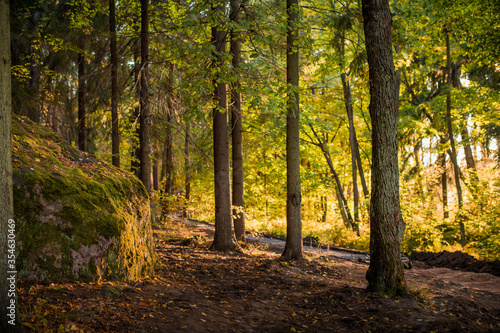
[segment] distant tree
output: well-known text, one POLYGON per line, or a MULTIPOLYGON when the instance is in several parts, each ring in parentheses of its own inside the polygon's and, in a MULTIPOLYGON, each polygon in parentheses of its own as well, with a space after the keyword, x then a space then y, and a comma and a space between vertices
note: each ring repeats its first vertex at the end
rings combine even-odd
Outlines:
POLYGON ((9 0, 0 0, 0 38, 3 42, 0 45, 0 188, 2 189, 0 195, 0 305, 2 318, 0 320, 0 332, 22 332, 23 328, 20 319, 20 315, 17 309, 17 292, 12 293, 10 289, 10 281, 6 279, 12 276, 8 271, 14 271, 17 269, 8 265, 10 257, 15 251, 8 248, 9 223, 14 216, 13 199, 12 176, 12 163, 11 114, 12 110, 11 99, 11 76, 10 33, 9 0), (10 309, 14 305, 15 319, 9 317, 10 309), (12 301, 16 302, 12 305, 12 301))
POLYGON ((115 0, 109 0, 109 19, 110 41, 111 69, 111 110, 112 132, 112 164, 115 166, 120 167, 120 140, 119 131, 118 108, 118 59, 117 55, 116 32, 115 0))
POLYGON ((368 290, 384 293, 401 295, 407 293, 400 248, 405 225, 401 215, 399 191, 398 139, 397 131, 398 105, 397 87, 395 77, 395 71, 392 52, 391 29, 392 18, 388 0, 362 0, 362 11, 364 22, 365 41, 369 68, 369 82, 371 99, 369 108, 371 117, 372 129, 372 152, 373 156, 372 169, 372 183, 370 219, 370 265, 366 275, 369 284, 368 290))
POLYGON ((299 106, 299 54, 298 39, 299 11, 298 0, 287 0, 287 47, 286 51, 287 57, 287 87, 288 91, 287 112, 286 158, 287 164, 287 195, 286 206, 287 228, 287 238, 285 247, 282 257, 286 259, 301 259, 303 255, 301 208, 301 191, 300 168, 300 126, 299 117, 300 113, 299 106))
POLYGON ((139 138, 140 144, 140 178, 149 193, 152 189, 151 172, 151 163, 150 154, 151 150, 150 135, 150 111, 149 92, 148 79, 149 37, 149 16, 148 12, 149 4, 149 0, 141 0, 141 57, 140 80, 140 125, 140 134, 139 138))
POLYGON ((81 49, 78 55, 78 149, 82 151, 87 151, 87 128, 86 123, 87 123, 86 100, 86 65, 85 67, 86 58, 84 53, 85 43, 81 41, 81 49))

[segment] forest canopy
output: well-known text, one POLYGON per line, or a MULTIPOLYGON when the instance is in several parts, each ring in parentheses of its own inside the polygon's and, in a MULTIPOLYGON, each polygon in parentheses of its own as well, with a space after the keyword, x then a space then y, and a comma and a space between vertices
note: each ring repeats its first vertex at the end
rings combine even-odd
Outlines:
MULTIPOLYGON (((233 186, 241 184, 240 202, 233 197, 232 220, 240 219, 246 228, 285 236, 287 189, 287 107, 296 100, 300 105, 300 164, 302 232, 320 243, 369 250, 369 217, 372 170, 372 126, 369 109, 370 100, 369 73, 361 1, 300 0, 296 9, 287 9, 286 1, 271 0, 222 2, 199 0, 10 0, 13 112, 50 127, 74 147, 96 155, 138 176, 157 202, 158 214, 167 214, 180 206, 188 217, 211 222, 215 221, 214 164, 219 165, 213 151, 223 144, 232 149, 231 170, 241 172, 241 178, 232 178, 233 186), (287 82, 287 54, 298 51, 298 85, 287 82), (231 140, 214 145, 216 127, 231 134, 231 140), (291 45, 287 45, 287 33, 296 31, 291 45), (213 99, 224 91, 227 100, 213 99), (287 20, 297 10, 297 19, 287 20)), ((393 55, 399 99, 397 124, 401 211, 406 228, 402 244, 402 252, 460 250, 483 259, 500 259, 500 55, 500 3, 494 0, 391 1, 393 55)))

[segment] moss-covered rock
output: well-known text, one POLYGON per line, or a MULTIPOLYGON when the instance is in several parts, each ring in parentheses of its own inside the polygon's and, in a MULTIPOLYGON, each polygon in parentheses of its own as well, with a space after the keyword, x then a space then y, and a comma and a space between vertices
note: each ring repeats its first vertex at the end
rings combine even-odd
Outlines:
POLYGON ((150 218, 150 205, 147 192, 142 184, 136 177, 97 158, 74 149, 45 127, 38 125, 23 117, 13 117, 13 178, 15 218, 17 231, 17 266, 20 278, 50 281, 65 279, 89 281, 101 279, 134 280, 151 273, 154 263, 154 246, 150 218))

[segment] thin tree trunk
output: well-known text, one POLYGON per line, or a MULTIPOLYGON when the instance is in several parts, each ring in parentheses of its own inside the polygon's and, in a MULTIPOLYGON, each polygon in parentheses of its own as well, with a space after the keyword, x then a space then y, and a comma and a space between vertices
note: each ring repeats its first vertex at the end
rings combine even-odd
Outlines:
POLYGON ((244 186, 243 153, 242 128, 242 121, 241 98, 239 72, 239 66, 241 62, 241 42, 239 29, 240 17, 240 0, 231 0, 230 4, 231 12, 230 18, 236 26, 231 32, 230 51, 233 57, 232 60, 233 73, 236 77, 236 81, 232 84, 231 91, 231 114, 232 136, 232 154, 233 176, 233 191, 232 193, 234 226, 235 234, 238 241, 245 241, 244 186))
MULTIPOLYGON (((213 80, 214 90, 213 98, 215 106, 213 110, 213 131, 214 153, 215 200, 215 227, 214 240, 210 248, 211 250, 227 252, 237 249, 237 242, 234 233, 232 221, 230 185, 229 148, 228 117, 227 94, 226 84, 222 81, 220 72, 213 80)), ((226 51, 226 33, 219 22, 212 29, 212 38, 211 42, 215 49, 214 56, 216 60, 213 64, 218 71, 221 71, 223 66, 223 57, 226 51)), ((213 9, 214 16, 222 14, 224 10, 223 4, 219 3, 213 9)))
POLYGON ((81 51, 78 55, 78 149, 82 151, 87 151, 87 140, 86 117, 86 100, 85 95, 86 91, 85 76, 85 63, 86 59, 83 53, 83 46, 81 51))
POLYGON ((360 155, 359 146, 359 144, 356 137, 356 133, 354 130, 354 139, 356 155, 358 170, 363 191, 364 197, 367 198, 369 197, 369 193, 366 180, 364 173, 360 155))
POLYGON ((324 223, 328 222, 327 221, 328 207, 328 197, 326 196, 321 196, 321 201, 322 217, 321 221, 324 223))
POLYGON ((149 29, 148 12, 149 0, 141 0, 141 53, 140 94, 140 148, 141 152, 140 165, 140 171, 141 180, 149 193, 152 189, 151 178, 151 166, 150 153, 151 149, 150 136, 150 107, 149 98, 148 75, 149 42, 148 41, 149 29))
POLYGON ((186 117, 185 131, 184 154, 184 159, 185 181, 185 196, 186 206, 184 214, 184 217, 188 217, 188 207, 190 199, 191 185, 190 161, 190 150, 189 146, 190 134, 190 120, 186 117))
POLYGON ((173 151, 173 137, 172 132, 173 120, 172 114, 173 110, 169 107, 167 109, 167 127, 166 131, 165 152, 165 167, 164 165, 166 180, 164 189, 166 194, 170 195, 173 193, 174 183, 174 179, 173 174, 174 170, 173 151))
POLYGON ((119 131, 118 108, 118 76, 117 72, 118 66, 117 48, 116 37, 116 29, 115 6, 115 0, 109 0, 109 19, 110 41, 111 65, 111 110, 112 132, 112 164, 117 167, 120 167, 120 150, 119 146, 120 142, 119 131))
POLYGON ((369 285, 368 290, 382 293, 397 294, 408 294, 401 258, 401 242, 404 232, 404 223, 401 215, 399 191, 398 141, 397 133, 398 105, 397 87, 392 51, 391 32, 392 17, 388 0, 362 0, 362 11, 364 22, 365 41, 369 68, 369 81, 371 98, 369 107, 372 124, 372 141, 373 149, 371 198, 370 211, 370 265, 366 274, 369 285))
POLYGON ((354 211, 354 222, 352 226, 354 231, 356 231, 359 235, 359 225, 358 227, 359 219, 359 193, 357 183, 357 158, 354 122, 353 121, 353 112, 351 98, 351 92, 349 82, 347 81, 346 74, 342 72, 341 77, 343 87, 344 97, 344 101, 348 117, 349 133, 349 140, 351 151, 351 167, 353 187, 354 211))
POLYGON ((344 222, 347 228, 354 230, 353 226, 354 222, 351 214, 349 209, 347 200, 345 197, 340 180, 338 174, 334 168, 333 162, 328 148, 326 139, 321 140, 319 136, 312 125, 313 124, 309 124, 309 128, 310 127, 317 141, 316 145, 320 148, 325 158, 335 181, 335 186, 336 194, 338 201, 339 209, 344 222))
POLYGON ((299 117, 300 113, 299 104, 299 49, 297 44, 298 38, 299 12, 298 0, 287 0, 287 58, 287 86, 289 87, 287 107, 287 122, 286 149, 287 155, 286 159, 287 163, 287 196, 286 205, 287 227, 287 236, 285 248, 282 257, 288 259, 301 259, 303 255, 302 228, 301 213, 301 192, 300 169, 300 130, 299 117))
POLYGON ((15 238, 11 237, 16 235, 18 226, 14 220, 12 173, 12 160, 11 115, 12 111, 11 96, 11 72, 10 35, 9 0, 0 0, 0 40, 4 41, 0 45, 0 190, 0 304, 2 317, 0 321, 0 332, 22 332, 23 328, 17 304, 18 300, 16 286, 17 279, 14 249, 9 247, 15 244, 15 238))
POLYGON ((463 207, 463 199, 462 190, 460 182, 460 172, 457 159, 457 155, 454 137, 453 134, 453 129, 451 115, 451 88, 452 84, 451 69, 451 54, 449 37, 449 33, 446 33, 446 42, 447 64, 447 82, 449 86, 446 97, 446 119, 448 131, 448 135, 450 143, 451 149, 451 158, 453 166, 455 182, 456 187, 457 191, 459 210, 459 225, 461 238, 461 242, 462 246, 466 246, 466 238, 464 225, 463 218, 461 211, 463 207))
POLYGON ((174 171, 173 148, 173 131, 174 109, 174 82, 175 68, 173 64, 170 64, 168 74, 166 90, 167 105, 166 109, 167 115, 166 138, 165 145, 165 166, 164 166, 166 177, 165 185, 164 190, 169 195, 173 194, 174 188, 174 171))
MULTIPOLYGON (((140 131, 140 74, 141 70, 140 57, 140 39, 138 39, 136 44, 134 47, 134 83, 135 97, 137 105, 134 109, 133 119, 133 123, 135 123, 135 128, 136 136, 139 141, 141 136, 140 131)), ((131 171, 140 179, 141 178, 140 167, 141 152, 140 147, 140 142, 136 142, 136 140, 132 139, 131 147, 134 147, 132 153, 131 167, 131 171)))
POLYGON ((159 189, 159 158, 154 157, 152 167, 152 171, 153 189, 156 191, 160 190, 159 189))
MULTIPOLYGON (((30 49, 31 56, 33 60, 31 60, 30 69, 30 73, 29 84, 31 96, 30 101, 28 101, 28 110, 27 114, 29 119, 37 123, 41 123, 41 103, 40 86, 39 88, 41 71, 40 61, 41 51, 39 47, 32 42, 30 49)), ((38 34, 38 27, 41 14, 39 10, 35 9, 35 11, 32 16, 32 24, 30 24, 30 33, 34 36, 38 34)))
MULTIPOLYGON (((462 144, 464 148, 464 153, 468 171, 469 175, 469 181, 471 185, 471 192, 474 198, 477 198, 479 189, 479 180, 475 162, 472 151, 468 129, 467 123, 468 119, 468 114, 466 113, 462 115, 464 122, 463 128, 461 132, 462 140, 462 144)), ((460 67, 460 63, 458 61, 452 68, 452 84, 455 89, 460 90, 462 89, 462 85, 460 81, 461 73, 460 67)))
MULTIPOLYGON (((442 189, 443 214, 443 218, 445 219, 449 218, 448 201, 448 188, 447 183, 446 160, 446 151, 443 151, 439 156, 437 162, 437 164, 441 167, 442 171, 440 178, 442 189)), ((440 138, 440 144, 442 145, 446 144, 447 140, 446 137, 442 136, 440 138)))

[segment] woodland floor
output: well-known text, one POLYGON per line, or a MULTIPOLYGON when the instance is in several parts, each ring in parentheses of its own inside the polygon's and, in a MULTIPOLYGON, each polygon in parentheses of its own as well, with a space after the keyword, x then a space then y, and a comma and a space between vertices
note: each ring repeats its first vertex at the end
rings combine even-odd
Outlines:
POLYGON ((298 262, 277 261, 283 249, 257 243, 248 244, 242 253, 226 254, 212 252, 207 249, 213 236, 210 231, 170 220, 155 232, 159 263, 154 277, 134 283, 103 282, 95 283, 78 283, 70 282, 47 285, 19 282, 21 317, 28 327, 37 332, 273 332, 500 332, 500 277, 485 273, 475 273, 443 268, 434 268, 418 262, 413 262, 413 268, 405 271, 408 284, 414 295, 410 298, 389 298, 365 291, 367 264, 323 256, 309 256, 298 262))

